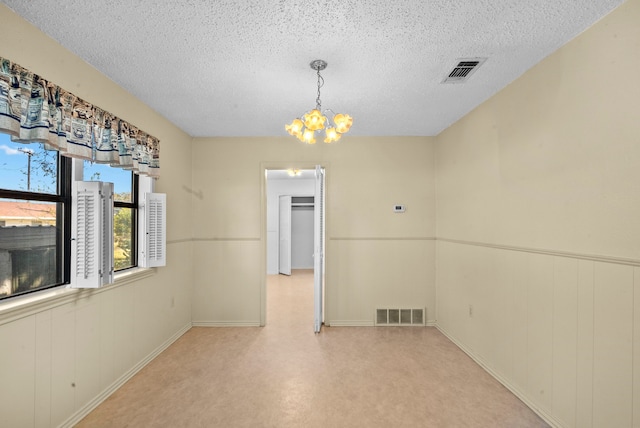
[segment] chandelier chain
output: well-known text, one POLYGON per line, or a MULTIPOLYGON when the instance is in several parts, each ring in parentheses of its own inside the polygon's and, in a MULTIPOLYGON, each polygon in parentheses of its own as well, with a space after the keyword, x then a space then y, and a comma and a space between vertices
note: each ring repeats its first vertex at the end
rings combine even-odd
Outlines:
POLYGON ((317 68, 317 74, 318 80, 317 85, 318 89, 317 90, 316 109, 320 111, 321 109, 320 89, 324 84, 324 80, 321 75, 320 72, 320 68, 317 68))

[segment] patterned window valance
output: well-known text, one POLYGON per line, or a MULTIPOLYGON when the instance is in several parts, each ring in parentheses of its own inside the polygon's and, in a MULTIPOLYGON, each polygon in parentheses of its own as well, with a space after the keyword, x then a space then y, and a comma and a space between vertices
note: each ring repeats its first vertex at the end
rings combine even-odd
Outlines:
POLYGON ((87 102, 53 83, 7 59, 0 57, 0 132, 9 133, 14 142, 43 142, 48 149, 55 149, 65 156, 84 159, 132 170, 137 173, 155 177, 159 177, 159 140, 118 117, 87 102))

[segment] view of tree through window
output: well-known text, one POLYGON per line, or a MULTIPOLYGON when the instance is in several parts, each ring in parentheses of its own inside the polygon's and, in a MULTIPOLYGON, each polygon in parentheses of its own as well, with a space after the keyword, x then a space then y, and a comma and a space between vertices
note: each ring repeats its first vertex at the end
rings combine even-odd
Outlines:
POLYGON ((136 182, 137 177, 130 171, 117 168, 102 164, 98 164, 85 161, 83 169, 83 180, 88 181, 102 181, 114 183, 114 266, 116 271, 136 266, 137 260, 136 239, 137 211, 136 182))
POLYGON ((0 187, 6 190, 15 190, 44 193, 53 194, 57 193, 57 164, 58 152, 54 150, 46 150, 41 143, 24 144, 12 142, 7 134, 0 134, 0 169, 2 176, 0 187))
POLYGON ((64 282, 63 248, 65 199, 64 190, 58 183, 61 172, 61 163, 56 150, 48 150, 40 143, 25 144, 12 142, 8 135, 0 133, 0 298, 19 294, 60 284, 64 282))

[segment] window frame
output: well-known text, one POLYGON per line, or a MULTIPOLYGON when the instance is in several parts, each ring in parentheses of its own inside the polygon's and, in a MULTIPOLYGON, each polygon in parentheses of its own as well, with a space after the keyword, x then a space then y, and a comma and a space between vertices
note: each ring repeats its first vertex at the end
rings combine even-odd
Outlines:
MULTIPOLYGON (((57 151, 57 160, 56 193, 48 193, 33 191, 0 189, 0 200, 30 201, 52 203, 56 203, 56 252, 55 261, 57 269, 55 283, 9 295, 0 297, 0 306, 7 302, 15 301, 20 297, 57 288, 66 289, 73 282, 71 261, 72 239, 73 204, 72 187, 74 182, 83 180, 83 159, 68 157, 57 151)), ((114 208, 122 208, 131 209, 131 254, 130 259, 132 265, 115 270, 114 265, 114 283, 118 280, 118 276, 129 278, 131 273, 140 270, 149 270, 141 264, 141 251, 144 238, 141 234, 144 229, 142 223, 144 219, 141 205, 141 194, 153 191, 153 180, 149 177, 143 177, 130 170, 123 170, 131 174, 131 200, 127 202, 114 200, 114 208)), ((35 141, 30 144, 43 144, 35 141)))
MULTIPOLYGON (((11 200, 56 203, 56 263, 57 269, 55 283, 6 296, 0 297, 0 301, 5 301, 9 299, 66 285, 70 283, 71 269, 71 192, 73 178, 72 171, 72 160, 62 155, 57 150, 56 194, 31 191, 0 189, 0 200, 11 200)), ((30 144, 43 144, 34 142, 30 144)))
POLYGON ((114 199, 114 208, 128 208, 132 210, 131 221, 131 254, 133 265, 120 269, 114 269, 114 273, 121 272, 139 267, 139 257, 138 252, 140 236, 138 232, 139 228, 138 226, 139 220, 139 195, 140 191, 139 184, 139 175, 129 171, 131 174, 131 202, 118 201, 114 199))

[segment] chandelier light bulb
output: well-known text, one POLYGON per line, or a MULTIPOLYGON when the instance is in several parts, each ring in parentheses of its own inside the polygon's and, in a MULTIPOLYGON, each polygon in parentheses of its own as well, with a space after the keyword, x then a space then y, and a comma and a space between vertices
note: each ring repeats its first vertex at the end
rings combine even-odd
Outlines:
POLYGON ((331 127, 326 129, 326 137, 324 140, 325 143, 329 143, 336 142, 340 139, 342 135, 341 134, 337 132, 335 127, 331 127))
POLYGON ((320 130, 324 128, 326 119, 318 109, 314 109, 304 115, 304 126, 308 129, 312 131, 320 130))
POLYGON ((308 144, 315 144, 316 142, 315 136, 315 132, 309 129, 305 129, 302 135, 302 141, 308 144))
POLYGON ((301 120, 299 119, 294 119, 292 123, 289 125, 285 125, 285 128, 288 133, 293 136, 300 136, 302 132, 303 124, 301 120))
POLYGON ((352 117, 346 114, 338 114, 334 116, 334 121, 336 125, 336 131, 342 134, 348 132, 353 122, 353 121, 352 117))

